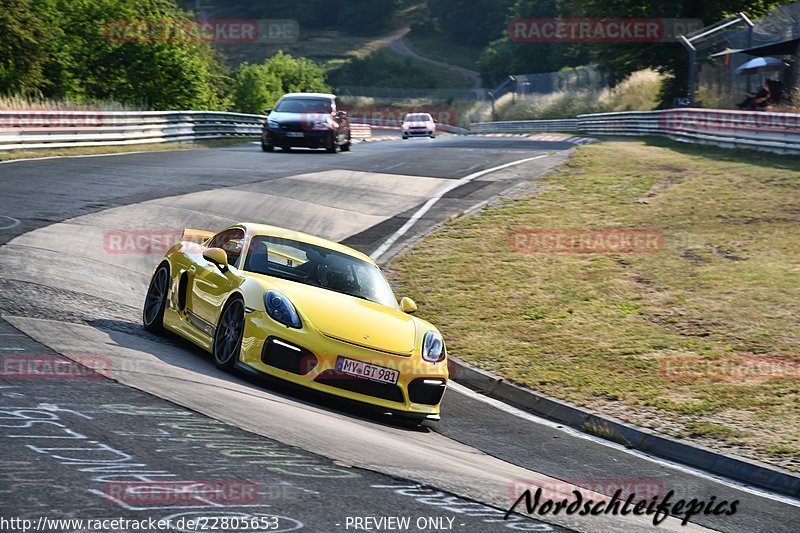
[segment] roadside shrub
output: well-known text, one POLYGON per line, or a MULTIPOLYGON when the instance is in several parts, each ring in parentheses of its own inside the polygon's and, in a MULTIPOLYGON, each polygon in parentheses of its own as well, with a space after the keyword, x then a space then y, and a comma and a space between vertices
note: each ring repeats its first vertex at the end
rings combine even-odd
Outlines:
POLYGON ((606 88, 601 90, 563 91, 546 94, 537 94, 517 97, 515 102, 510 102, 498 110, 498 120, 524 120, 570 118, 582 114, 655 109, 659 103, 659 95, 666 76, 653 70, 647 69, 635 72, 613 88, 606 88))
POLYGON ((261 64, 255 65, 244 62, 237 71, 233 82, 232 93, 234 110, 245 113, 262 114, 265 108, 272 107, 284 93, 293 92, 330 92, 330 88, 325 81, 325 76, 321 68, 309 59, 303 58, 295 58, 283 52, 279 52, 261 64))

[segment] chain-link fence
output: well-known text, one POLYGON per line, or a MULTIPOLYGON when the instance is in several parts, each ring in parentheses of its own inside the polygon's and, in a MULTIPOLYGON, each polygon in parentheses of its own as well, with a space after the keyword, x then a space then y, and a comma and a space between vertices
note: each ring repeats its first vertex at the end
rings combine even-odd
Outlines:
POLYGON ((608 85, 608 77, 592 66, 584 66, 562 71, 532 74, 525 74, 509 76, 506 80, 493 90, 489 91, 494 100, 498 100, 508 94, 518 95, 547 94, 563 91, 574 91, 590 89, 600 89, 608 85))
POLYGON ((740 74, 735 71, 755 56, 744 53, 732 53, 737 50, 744 50, 800 38, 800 1, 790 5, 776 8, 765 17, 754 21, 752 29, 743 24, 734 29, 710 35, 691 43, 696 47, 699 64, 697 101, 705 108, 735 108, 737 103, 743 102, 749 93, 756 93, 770 80, 773 88, 778 87, 783 94, 773 95, 775 107, 789 109, 792 88, 796 87, 798 60, 797 55, 773 54, 788 63, 791 67, 752 74, 740 74))

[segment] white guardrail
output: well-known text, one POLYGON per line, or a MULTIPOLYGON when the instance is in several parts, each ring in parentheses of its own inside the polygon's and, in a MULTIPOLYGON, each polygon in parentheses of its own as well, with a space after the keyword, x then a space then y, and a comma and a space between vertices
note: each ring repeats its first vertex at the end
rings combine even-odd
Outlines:
POLYGON ((490 122, 471 124, 472 133, 575 132, 593 135, 664 135, 675 140, 700 144, 709 144, 731 148, 745 148, 787 154, 800 154, 800 114, 715 110, 687 108, 655 111, 609 113, 581 115, 574 119, 529 121, 490 122))
MULTIPOLYGON (((129 145, 174 142, 192 142, 214 139, 238 137, 256 137, 260 136, 266 116, 223 112, 182 111, 124 112, 101 111, 29 110, 0 110, 0 151, 24 149, 60 148, 86 146, 129 145)), ((371 137, 371 127, 366 124, 351 124, 353 139, 362 139, 371 137)))
POLYGON ((139 144, 171 142, 193 142, 199 140, 259 136, 265 116, 222 112, 174 111, 134 112, 37 110, 0 110, 0 150, 74 147, 80 146, 131 145, 139 144))
POLYGON ((556 119, 554 120, 533 120, 473 123, 470 129, 471 133, 520 133, 573 132, 577 132, 577 119, 556 119))

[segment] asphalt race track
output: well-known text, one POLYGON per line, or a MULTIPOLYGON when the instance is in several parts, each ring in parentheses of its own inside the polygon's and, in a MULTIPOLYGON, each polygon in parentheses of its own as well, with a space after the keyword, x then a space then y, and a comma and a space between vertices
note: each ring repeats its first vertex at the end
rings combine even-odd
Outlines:
POLYGON ((541 176, 563 161, 572 145, 562 142, 538 142, 525 139, 443 136, 433 139, 358 144, 351 153, 334 155, 309 151, 264 153, 253 143, 229 148, 19 161, 0 164, 4 192, 0 200, 0 312, 0 358, 66 355, 64 366, 98 358, 111 363, 110 378, 82 373, 74 379, 35 379, 5 375, 0 383, 3 418, 0 499, 2 517, 92 518, 276 517, 278 531, 352 531, 358 517, 410 517, 411 531, 653 531, 650 517, 546 515, 535 520, 521 514, 502 520, 518 486, 567 486, 601 480, 675 490, 675 498, 741 501, 734 516, 696 515, 686 527, 672 517, 657 527, 664 531, 797 531, 800 503, 664 462, 503 407, 455 384, 445 396, 442 421, 415 428, 346 403, 272 381, 219 372, 204 352, 173 336, 156 337, 141 329, 140 309, 158 254, 115 248, 110 233, 146 231, 161 235, 187 227, 216 230, 236 221, 266 222, 321 235, 373 253, 430 199, 468 175, 516 161, 536 159, 481 176, 449 191, 380 257, 383 262, 444 220, 541 176), (244 490, 225 501, 121 501, 109 493, 109 484, 146 478, 197 484, 227 483, 244 490))

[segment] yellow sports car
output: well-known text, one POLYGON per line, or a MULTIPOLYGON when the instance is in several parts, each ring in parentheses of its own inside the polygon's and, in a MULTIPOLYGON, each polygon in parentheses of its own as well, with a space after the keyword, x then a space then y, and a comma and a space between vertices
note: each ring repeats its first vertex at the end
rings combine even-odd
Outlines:
POLYGON ((246 223, 234 225, 218 233, 186 229, 182 241, 170 248, 153 273, 143 311, 144 328, 155 333, 167 328, 212 353, 215 364, 222 369, 254 370, 310 388, 376 406, 388 412, 416 419, 439 419, 440 405, 448 380, 445 343, 438 329, 428 322, 409 315, 417 309, 413 300, 404 297, 399 304, 379 268, 368 256, 340 244, 306 234, 276 227, 246 223))

